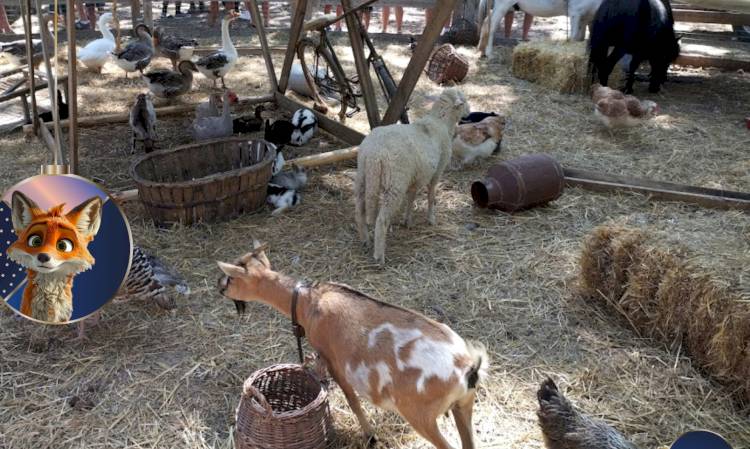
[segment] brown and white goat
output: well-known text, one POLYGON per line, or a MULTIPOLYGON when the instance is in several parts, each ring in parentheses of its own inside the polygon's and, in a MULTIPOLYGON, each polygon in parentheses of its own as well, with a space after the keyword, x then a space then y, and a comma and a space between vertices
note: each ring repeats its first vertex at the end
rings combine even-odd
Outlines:
MULTIPOLYGON (((369 442, 374 441, 374 432, 359 402, 358 395, 366 398, 379 407, 397 412, 421 435, 439 449, 452 449, 438 428, 437 418, 451 410, 454 416, 463 449, 473 449, 472 413, 477 385, 485 374, 488 358, 483 345, 465 341, 451 329, 414 311, 384 303, 342 284, 321 283, 299 289, 297 316, 311 346, 320 354, 334 380, 340 385, 369 442)), ((243 313, 245 302, 258 301, 270 305, 290 317, 292 297, 297 280, 273 270, 263 248, 256 241, 253 250, 232 264, 217 262, 225 275, 218 281, 221 294, 235 301, 238 312, 243 313)))

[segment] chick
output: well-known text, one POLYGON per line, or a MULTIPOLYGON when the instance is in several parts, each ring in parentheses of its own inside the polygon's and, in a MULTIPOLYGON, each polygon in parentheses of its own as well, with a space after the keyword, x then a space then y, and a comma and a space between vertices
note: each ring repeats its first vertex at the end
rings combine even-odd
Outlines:
POLYGON ((459 124, 456 128, 456 133, 453 142, 453 148, 454 168, 460 168, 475 161, 476 159, 487 157, 499 151, 503 132, 507 120, 501 116, 489 116, 477 123, 471 123, 459 124))
POLYGON ((648 100, 642 101, 631 95, 626 95, 619 91, 594 83, 592 93, 592 98, 595 105, 594 114, 607 128, 611 130, 616 128, 631 127, 636 126, 658 114, 658 106, 655 102, 648 100))

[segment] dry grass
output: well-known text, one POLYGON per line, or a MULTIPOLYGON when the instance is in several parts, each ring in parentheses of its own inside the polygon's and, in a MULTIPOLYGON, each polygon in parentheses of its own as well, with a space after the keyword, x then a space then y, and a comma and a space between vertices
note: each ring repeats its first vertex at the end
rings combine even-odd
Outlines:
MULTIPOLYGON (((588 71, 588 56, 585 42, 542 40, 523 42, 514 48, 512 58, 512 74, 518 78, 537 83, 559 93, 568 94, 576 93, 581 94, 588 94, 592 80, 588 71)), ((610 82, 611 86, 618 86, 624 79, 621 70, 617 69, 611 73, 610 82)))
POLYGON ((741 286, 734 283, 725 286, 727 278, 726 266, 713 263, 701 265, 684 245, 666 244, 667 238, 660 233, 640 228, 606 225, 595 228, 586 239, 580 261, 580 277, 582 293, 592 301, 602 301, 622 315, 638 334, 659 340, 678 351, 683 350, 708 373, 735 391, 739 402, 746 404, 750 401, 750 386, 746 371, 750 365, 745 345, 750 338, 750 309, 747 302, 750 291, 740 291, 741 286), (720 273, 721 282, 717 282, 715 273, 720 273))
MULTIPOLYGON (((577 297, 573 290, 582 238, 595 226, 613 218, 680 224, 698 244, 705 241, 747 242, 747 216, 731 212, 706 211, 680 204, 652 203, 636 195, 596 195, 573 188, 549 206, 512 215, 474 210, 468 191, 471 182, 485 174, 482 166, 447 174, 438 192, 438 226, 429 227, 422 211, 413 230, 394 227, 388 241, 388 266, 379 269, 358 243, 352 218, 352 163, 314 170, 300 206, 278 218, 264 211, 212 226, 154 228, 139 205, 126 207, 136 242, 159 255, 187 278, 194 293, 169 314, 150 304, 132 302, 107 305, 101 325, 89 331, 90 342, 73 343, 71 327, 41 327, 0 315, 0 448, 228 448, 243 380, 255 370, 273 363, 296 360, 289 320, 261 305, 251 307, 249 317, 237 319, 233 305, 215 292, 218 273, 213 260, 231 259, 249 247, 251 235, 271 244, 270 260, 278 269, 301 278, 342 281, 384 299, 444 320, 465 337, 485 341, 492 355, 492 368, 474 410, 477 445, 482 448, 542 448, 535 416, 535 389, 544 376, 553 375, 583 410, 609 420, 643 447, 668 446, 683 430, 706 427, 725 435, 736 448, 750 448, 746 411, 733 406, 731 391, 703 377, 683 353, 633 334, 629 326, 577 297)), ((659 100, 666 115, 641 128, 610 136, 596 126, 587 97, 561 95, 512 77, 502 60, 478 61, 472 49, 461 49, 473 66, 462 88, 476 110, 493 110, 512 116, 499 159, 546 151, 565 164, 667 180, 750 190, 749 163, 744 150, 748 137, 738 120, 750 98, 748 75, 693 73, 703 84, 673 83, 659 100)), ((101 178, 113 189, 133 187, 126 170, 134 157, 122 152, 129 144, 126 125, 81 130, 82 174, 101 178)), ((83 76, 82 113, 125 111, 141 84, 125 81, 110 67, 102 77, 83 76)), ((38 142, 27 143, 16 133, 0 140, 5 162, 0 166, 0 187, 5 188, 36 171, 47 157, 38 142)), ((367 408, 386 447, 424 448, 428 445, 393 414, 367 408)), ((338 438, 335 448, 362 447, 358 425, 338 389, 333 390, 332 404, 338 438)), ((263 60, 244 57, 227 82, 242 95, 265 93, 263 60)), ((409 111, 417 117, 440 91, 423 76, 418 85, 409 111)), ((190 140, 183 117, 163 122, 164 145, 170 147, 190 140)), ((392 45, 383 50, 389 64, 399 77, 410 57, 405 47, 392 45)), ((745 246, 720 245, 738 262, 745 246)), ((457 442, 453 423, 443 419, 439 425, 457 442)), ((206 82, 199 79, 201 89, 185 101, 205 98, 206 82)), ((350 121, 355 128, 366 130, 364 113, 350 121)), ((354 65, 341 44, 338 51, 350 69, 354 65)), ((733 265, 730 278, 743 274, 733 265)))

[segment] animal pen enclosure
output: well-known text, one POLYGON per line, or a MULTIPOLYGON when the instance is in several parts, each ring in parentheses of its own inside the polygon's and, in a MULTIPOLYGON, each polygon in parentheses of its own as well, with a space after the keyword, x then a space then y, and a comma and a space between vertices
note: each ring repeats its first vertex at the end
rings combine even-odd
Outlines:
MULTIPOLYGON (((236 319, 232 304, 215 292, 217 273, 213 259, 232 260, 251 245, 251 236, 270 243, 269 259, 275 268, 301 278, 344 281, 382 299, 420 311, 488 344, 492 370, 474 408, 478 448, 541 449, 543 445, 535 417, 536 384, 550 374, 580 408, 611 423, 645 449, 667 446, 684 430, 707 427, 724 435, 735 448, 748 448, 747 412, 730 389, 708 378, 685 351, 639 335, 608 304, 587 302, 576 293, 582 242, 595 226, 611 221, 670 233, 673 239, 704 249, 725 276, 721 281, 744 289, 747 280, 748 226, 745 212, 702 208, 680 201, 650 201, 650 195, 675 193, 673 186, 657 185, 636 195, 623 190, 602 194, 574 187, 577 180, 591 178, 567 170, 568 185, 561 198, 547 206, 511 215, 474 209, 467 188, 487 170, 482 164, 446 174, 439 189, 438 226, 426 227, 420 202, 416 229, 395 228, 390 237, 389 265, 384 269, 374 266, 358 242, 352 219, 353 163, 344 161, 331 166, 317 165, 300 208, 276 218, 264 213, 246 215, 225 223, 157 229, 137 200, 124 205, 138 244, 156 253, 187 278, 194 294, 167 313, 144 301, 114 302, 104 308, 101 325, 91 328, 88 342, 72 342, 73 330, 63 326, 40 328, 0 313, 0 446, 17 449, 73 447, 229 448, 243 378, 267 364, 297 360, 287 319, 261 306, 249 306, 249 318, 236 319)), ((748 74, 679 67, 680 80, 669 83, 660 102, 664 113, 647 126, 610 136, 596 126, 587 97, 560 94, 513 77, 503 60, 480 61, 472 49, 458 48, 470 62, 470 73, 462 87, 474 110, 494 110, 512 117, 500 154, 488 163, 536 152, 548 153, 567 167, 628 178, 639 177, 722 191, 750 191, 747 131, 741 121, 750 102, 748 74)), ((111 190, 126 191, 134 187, 127 170, 136 156, 127 155, 128 128, 121 118, 141 85, 116 79, 120 74, 108 69, 101 78, 79 73, 79 106, 87 120, 79 120, 80 174, 101 179, 111 190), (86 121, 95 116, 103 119, 97 126, 86 121)), ((19 132, 0 139, 2 188, 36 171, 50 156, 39 140, 27 143, 19 132)), ((278 99, 278 113, 296 108, 295 97, 272 94, 264 57, 257 52, 240 57, 244 69, 227 80, 245 98, 278 99)), ((328 150, 351 145, 366 134, 370 123, 363 112, 320 138, 298 152, 299 157, 336 156, 328 150)), ((386 447, 427 448, 426 443, 393 414, 365 406, 386 447)), ((338 388, 330 396, 337 437, 334 447, 358 449, 364 445, 355 419, 338 388)), ((163 120, 163 134, 170 147, 186 143, 184 115, 199 97, 192 96, 189 104, 169 106, 163 120)), ((383 52, 398 79, 406 69, 411 51, 397 39, 382 40, 383 52)), ((421 76, 409 103, 410 114, 419 118, 440 89, 421 76)), ((272 61, 276 69, 283 66, 286 38, 269 33, 272 61)), ((335 45, 349 71, 356 68, 346 37, 338 36, 335 45)), ((560 21, 539 20, 536 30, 565 29, 560 21)), ((255 34, 240 43, 257 45, 255 34)), ((440 427, 453 430, 447 419, 440 427)), ((407 20, 418 16, 407 10, 407 20)))

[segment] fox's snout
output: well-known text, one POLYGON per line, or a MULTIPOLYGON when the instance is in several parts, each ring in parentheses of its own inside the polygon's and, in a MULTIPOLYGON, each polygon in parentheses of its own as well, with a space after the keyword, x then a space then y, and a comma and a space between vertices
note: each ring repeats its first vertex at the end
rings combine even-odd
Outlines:
POLYGON ((50 257, 48 254, 44 253, 41 253, 37 255, 37 260, 41 263, 46 263, 50 261, 50 257))

